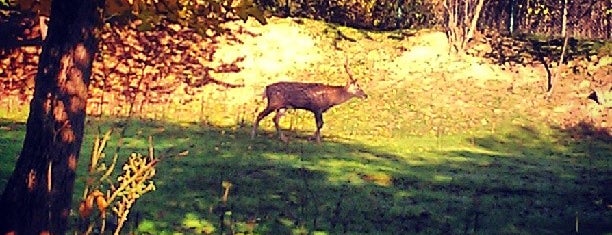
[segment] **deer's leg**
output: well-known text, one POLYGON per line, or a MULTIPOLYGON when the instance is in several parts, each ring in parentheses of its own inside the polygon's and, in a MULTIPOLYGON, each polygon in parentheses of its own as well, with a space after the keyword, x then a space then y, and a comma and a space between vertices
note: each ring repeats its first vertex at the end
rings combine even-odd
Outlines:
POLYGON ((279 121, 281 117, 285 114, 286 109, 282 108, 281 108, 276 111, 276 114, 274 118, 275 127, 280 138, 283 142, 287 142, 287 138, 284 136, 280 127, 279 121))
POLYGON ((257 118, 253 125, 253 127, 251 135, 251 139, 253 139, 255 137, 259 122, 273 111, 273 109, 268 106, 260 113, 259 113, 257 118))
POLYGON ((315 138, 317 143, 320 143, 321 141, 320 131, 324 124, 322 116, 322 112, 316 112, 314 113, 315 117, 316 123, 317 128, 315 132, 314 138, 315 138))

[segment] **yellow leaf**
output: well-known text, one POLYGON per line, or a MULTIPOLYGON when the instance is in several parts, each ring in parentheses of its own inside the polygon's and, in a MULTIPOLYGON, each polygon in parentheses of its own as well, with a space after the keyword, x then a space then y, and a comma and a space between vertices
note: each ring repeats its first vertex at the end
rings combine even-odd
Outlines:
POLYGON ((97 205, 99 210, 102 212, 106 211, 105 210, 108 206, 109 205, 105 198, 101 196, 98 196, 96 202, 97 200, 97 205))

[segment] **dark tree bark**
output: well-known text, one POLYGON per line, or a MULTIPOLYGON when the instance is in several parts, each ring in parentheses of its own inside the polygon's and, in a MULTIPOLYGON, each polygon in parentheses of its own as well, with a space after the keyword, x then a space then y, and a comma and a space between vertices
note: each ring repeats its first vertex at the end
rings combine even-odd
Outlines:
POLYGON ((97 47, 96 27, 99 25, 103 0, 52 0, 48 34, 40 57, 38 71, 35 80, 35 90, 30 105, 26 134, 22 149, 14 170, 0 200, 0 234, 64 234, 67 230, 67 221, 70 211, 75 174, 83 136, 86 104, 93 60, 97 47))

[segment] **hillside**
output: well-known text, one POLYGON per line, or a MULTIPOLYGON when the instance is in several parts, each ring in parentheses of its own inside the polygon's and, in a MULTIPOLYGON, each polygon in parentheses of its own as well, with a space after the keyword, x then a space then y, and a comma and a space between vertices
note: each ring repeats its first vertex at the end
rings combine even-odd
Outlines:
MULTIPOLYGON (((344 58, 348 56, 349 66, 361 84, 371 95, 370 100, 351 103, 350 108, 354 113, 371 112, 371 117, 353 117, 365 122, 379 122, 380 130, 362 131, 376 136, 428 133, 434 125, 446 132, 460 132, 471 128, 492 125, 499 121, 514 121, 519 116, 529 122, 545 122, 555 126, 571 126, 584 121, 610 131, 611 110, 585 98, 595 89, 608 90, 612 83, 611 58, 605 57, 590 65, 587 73, 564 72, 552 99, 545 99, 546 74, 543 65, 515 65, 510 68, 495 64, 491 59, 469 56, 457 57, 449 56, 446 38, 443 33, 428 30, 383 33, 362 31, 305 19, 300 20, 272 18, 268 25, 263 26, 254 21, 228 23, 225 27, 233 32, 229 36, 204 39, 192 32, 170 25, 165 31, 139 32, 119 28, 105 34, 101 57, 95 65, 96 74, 92 87, 89 112, 94 115, 104 114, 127 115, 130 103, 134 105, 131 113, 151 118, 188 118, 183 121, 203 121, 218 125, 233 125, 252 121, 257 107, 262 107, 261 94, 266 84, 282 80, 311 81, 342 85, 348 78, 343 68, 344 58), (199 115, 181 115, 196 111, 199 115), (118 41, 114 35, 120 35, 124 40, 118 41), (239 86, 218 86, 226 84, 239 86), (126 45, 135 49, 125 49, 126 45)), ((9 64, 15 71, 4 70, 2 74, 14 80, 20 74, 33 75, 36 60, 31 47, 26 47, 4 58, 3 64, 9 64), (27 61, 22 67, 13 61, 27 61)), ((7 94, 0 102, 6 107, 11 96, 7 94)), ((352 112, 340 107, 338 113, 352 112)), ((310 124, 301 125, 297 128, 309 128, 310 124)))

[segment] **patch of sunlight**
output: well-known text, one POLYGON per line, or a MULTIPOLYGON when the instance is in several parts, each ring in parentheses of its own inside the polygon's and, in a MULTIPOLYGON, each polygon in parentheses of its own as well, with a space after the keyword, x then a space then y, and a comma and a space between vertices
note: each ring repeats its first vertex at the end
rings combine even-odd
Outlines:
POLYGON ((266 158, 272 160, 284 162, 295 162, 297 159, 298 161, 298 156, 297 156, 293 154, 272 153, 263 153, 262 155, 266 158))
POLYGON ((437 182, 447 183, 452 181, 453 178, 449 176, 443 175, 435 175, 432 180, 432 181, 437 182))
POLYGON ((295 222, 295 221, 289 218, 285 217, 280 217, 282 218, 278 218, 277 221, 278 222, 282 225, 286 227, 290 227, 294 226, 295 222))
MULTIPOLYGON (((356 160, 362 161, 365 160, 369 164, 371 169, 379 171, 396 171, 401 164, 397 163, 403 163, 407 160, 402 156, 398 156, 398 158, 387 158, 379 156, 376 156, 376 154, 364 152, 356 152, 352 154, 356 160)), ((334 158, 331 156, 327 158, 334 158)))
POLYGON ((465 147, 454 147, 446 148, 445 147, 444 152, 450 153, 459 152, 467 152, 473 154, 484 155, 500 157, 508 157, 515 156, 514 154, 510 154, 510 153, 491 150, 483 148, 471 147, 467 147, 463 146, 465 147))
POLYGON ((560 179, 569 180, 573 180, 577 178, 577 176, 573 174, 565 173, 561 173, 559 176, 560 179))
POLYGON ((367 152, 357 152, 352 154, 357 158, 372 161, 376 161, 380 160, 380 158, 374 154, 367 152))
POLYGON ((217 115, 209 117, 209 121, 216 126, 222 128, 229 128, 235 126, 237 122, 238 121, 234 115, 230 116, 226 115, 217 115))
POLYGON ((414 193, 408 191, 402 190, 401 191, 397 191, 394 195, 394 196, 396 199, 397 201, 397 199, 413 197, 414 195, 414 193))
POLYGON ((319 164, 322 170, 333 171, 345 171, 348 169, 356 170, 357 169, 364 169, 368 167, 364 164, 359 162, 335 159, 326 159, 328 160, 323 160, 319 162, 319 164))
POLYGON ((473 160, 471 159, 466 157, 460 156, 448 156, 447 159, 450 162, 454 162, 463 163, 468 162, 473 160))
POLYGON ((328 235, 329 233, 325 231, 313 231, 312 234, 315 235, 328 235))
POLYGON ((328 175, 328 181, 334 183, 344 183, 349 182, 352 184, 360 185, 369 183, 387 187, 393 185, 393 179, 391 175, 380 168, 375 169, 371 169, 369 165, 353 161, 348 161, 333 159, 322 161, 315 166, 309 166, 308 168, 312 170, 325 171, 328 175))
POLYGON ((413 166, 437 165, 445 164, 448 163, 449 156, 444 154, 439 153, 439 152, 432 151, 430 152, 424 152, 416 154, 411 154, 407 156, 406 161, 407 164, 413 166))
POLYGON ((372 173, 368 173, 361 175, 361 177, 364 181, 373 183, 374 184, 387 187, 392 185, 393 184, 393 180, 392 176, 384 172, 374 172, 372 173))
POLYGON ((175 173, 181 173, 185 171, 182 167, 172 167, 170 170, 170 172, 175 173))
POLYGON ((150 220, 145 219, 138 224, 137 231, 144 233, 151 233, 159 231, 159 228, 157 227, 155 222, 150 220))
POLYGON ((422 158, 418 158, 420 159, 411 159, 406 161, 407 164, 411 166, 424 166, 429 165, 436 164, 431 161, 427 161, 422 158))
MULTIPOLYGON (((189 138, 178 138, 172 141, 162 141, 163 137, 158 141, 156 141, 156 136, 154 135, 152 135, 152 139, 153 145, 154 145, 156 150, 164 150, 169 149, 178 145, 179 144, 183 143, 187 143, 191 142, 191 139, 189 138)), ((147 140, 147 146, 148 144, 148 138, 147 140)))
POLYGON ((200 218, 197 214, 193 213, 187 213, 183 219, 181 224, 183 228, 191 230, 197 233, 210 234, 214 233, 216 229, 215 228, 213 224, 205 219, 200 218))
POLYGON ((326 177, 330 183, 339 184, 344 184, 348 182, 349 183, 355 185, 362 185, 366 183, 358 173, 354 171, 348 172, 338 171, 334 171, 336 172, 327 172, 330 174, 326 177))
POLYGON ((15 109, 15 108, 10 111, 8 109, 4 108, 0 109, 0 119, 6 119, 11 121, 20 122, 25 122, 27 119, 29 110, 29 106, 25 105, 23 105, 15 109))
POLYGON ((569 152, 565 154, 567 157, 572 158, 582 158, 589 157, 589 155, 587 153, 583 152, 569 152))
POLYGON ((181 127, 192 127, 193 125, 193 123, 188 121, 184 121, 174 120, 170 118, 169 118, 165 121, 169 121, 174 123, 175 124, 179 125, 181 127))
MULTIPOLYGON (((227 61, 232 61, 239 56, 244 58, 241 64, 243 74, 250 74, 252 78, 244 79, 242 74, 234 76, 241 78, 246 90, 259 85, 286 78, 281 78, 280 74, 287 74, 288 71, 294 71, 302 69, 306 69, 322 59, 321 55, 315 41, 304 28, 304 26, 296 23, 292 20, 288 19, 276 23, 258 27, 251 27, 250 31, 258 35, 253 37, 246 37, 241 39, 242 43, 238 44, 229 43, 226 45, 220 45, 215 52, 215 62, 227 61)), ((288 77, 288 79, 295 80, 300 79, 295 77, 288 77)))
POLYGON ((129 147, 136 148, 140 148, 147 147, 149 143, 147 138, 125 138, 124 141, 124 146, 129 147))
POLYGON ((297 228, 292 229, 292 230, 291 234, 296 235, 308 234, 317 235, 325 235, 329 234, 328 232, 324 231, 310 231, 305 227, 303 225, 297 228))
POLYGON ((307 228, 303 225, 300 225, 302 226, 292 229, 292 234, 294 235, 309 234, 309 232, 307 228))
POLYGON ((135 234, 149 234, 164 235, 168 235, 177 234, 177 233, 173 231, 169 231, 169 227, 170 227, 167 222, 158 221, 154 221, 145 219, 139 223, 138 222, 138 227, 136 229, 137 233, 135 234))

